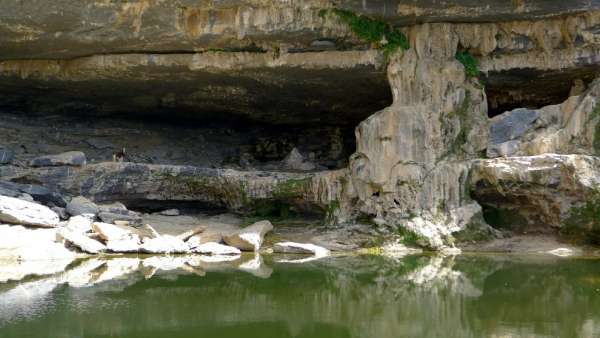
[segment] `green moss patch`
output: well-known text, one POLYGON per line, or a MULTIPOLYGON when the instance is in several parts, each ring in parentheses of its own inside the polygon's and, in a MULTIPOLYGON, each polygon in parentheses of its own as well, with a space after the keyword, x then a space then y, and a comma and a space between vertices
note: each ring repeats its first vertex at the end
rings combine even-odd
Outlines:
POLYGON ((329 10, 320 10, 319 15, 324 18, 330 13, 334 15, 347 25, 356 36, 361 39, 374 44, 388 53, 393 53, 399 49, 406 50, 410 49, 410 44, 405 34, 388 23, 384 21, 357 14, 347 10, 335 9, 329 10))
POLYGON ((463 65, 465 70, 465 74, 469 77, 478 77, 480 73, 479 64, 478 60, 472 55, 466 51, 461 52, 457 52, 455 56, 458 61, 463 65))

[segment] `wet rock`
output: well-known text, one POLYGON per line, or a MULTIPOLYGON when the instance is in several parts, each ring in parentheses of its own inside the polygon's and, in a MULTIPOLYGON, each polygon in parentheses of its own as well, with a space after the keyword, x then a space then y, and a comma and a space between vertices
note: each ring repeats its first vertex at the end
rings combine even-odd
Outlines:
POLYGON ((192 237, 187 243, 187 244, 192 252, 197 253, 209 255, 240 255, 241 253, 240 249, 234 247, 213 242, 204 243, 200 243, 196 237, 192 237))
POLYGON ((237 248, 243 251, 258 251, 260 248, 263 242, 265 234, 273 229, 272 224, 268 221, 259 221, 245 228, 228 235, 224 235, 223 238, 224 242, 229 245, 237 248))
POLYGON ((59 222, 59 217, 54 211, 42 205, 35 203, 25 201, 12 197, 0 196, 0 221, 13 224, 30 225, 44 227, 56 227, 59 222))
POLYGON ((93 254, 97 254, 106 250, 106 246, 99 242, 82 234, 81 232, 72 231, 67 228, 60 228, 57 233, 58 236, 62 238, 69 243, 77 247, 83 251, 87 253, 93 254))
POLYGON ((308 254, 320 257, 328 256, 331 252, 327 249, 313 244, 309 244, 290 242, 280 242, 273 245, 273 253, 296 254, 308 254))
POLYGON ((23 193, 27 194, 33 197, 34 200, 45 205, 49 205, 61 207, 65 207, 67 204, 63 197, 58 191, 52 190, 40 185, 28 184, 24 184, 4 181, 0 181, 0 195, 3 195, 11 197, 15 197, 23 193))
POLYGON ((145 238, 139 249, 144 252, 151 253, 173 254, 176 253, 189 253, 190 249, 186 243, 180 239, 175 236, 167 235, 163 235, 158 237, 152 238, 145 238))
POLYGON ((3 164, 7 164, 11 163, 14 158, 14 153, 10 150, 0 145, 0 165, 3 164))
POLYGON ((70 166, 82 166, 86 164, 86 157, 84 153, 79 151, 72 151, 59 154, 42 156, 35 158, 30 161, 29 165, 33 167, 63 166, 65 165, 70 166))
POLYGON ((98 206, 93 202, 83 196, 79 196, 74 198, 67 204, 66 209, 67 213, 71 215, 71 216, 75 216, 85 214, 91 214, 95 215, 98 214, 99 210, 98 206))
POLYGON ((178 216, 180 215, 180 211, 177 209, 168 209, 160 212, 161 215, 166 216, 178 216))

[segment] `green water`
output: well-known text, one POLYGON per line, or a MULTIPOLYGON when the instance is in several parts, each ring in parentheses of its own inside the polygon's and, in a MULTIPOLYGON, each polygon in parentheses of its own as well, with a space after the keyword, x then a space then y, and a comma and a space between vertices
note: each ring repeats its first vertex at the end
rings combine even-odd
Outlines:
POLYGON ((600 337, 600 259, 563 259, 546 256, 462 256, 451 258, 418 256, 396 259, 377 257, 349 257, 329 258, 302 264, 277 263, 267 256, 259 269, 240 269, 239 263, 223 264, 206 264, 190 274, 189 269, 157 270, 152 277, 141 267, 102 282, 96 277, 111 269, 103 265, 93 271, 93 283, 83 287, 70 285, 54 275, 0 284, 0 337, 161 337, 275 338, 296 337, 371 337, 600 337))

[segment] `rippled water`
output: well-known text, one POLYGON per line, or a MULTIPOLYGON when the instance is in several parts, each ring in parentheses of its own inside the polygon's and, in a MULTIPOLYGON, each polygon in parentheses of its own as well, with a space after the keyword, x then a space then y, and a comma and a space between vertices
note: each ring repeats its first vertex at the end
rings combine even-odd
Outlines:
POLYGON ((0 337, 237 337, 277 338, 294 337, 554 337, 600 337, 600 259, 563 259, 545 256, 462 256, 451 258, 416 256, 394 259, 379 257, 336 257, 300 264, 275 262, 279 258, 252 256, 227 263, 201 261, 196 258, 128 258, 105 261, 93 260, 72 264, 67 272, 0 284, 0 337))

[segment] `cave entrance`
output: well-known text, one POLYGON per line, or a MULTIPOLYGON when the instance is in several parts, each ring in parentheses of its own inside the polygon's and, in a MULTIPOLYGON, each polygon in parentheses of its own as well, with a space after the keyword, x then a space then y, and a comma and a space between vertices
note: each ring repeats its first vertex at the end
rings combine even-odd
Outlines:
POLYGON ((488 114, 490 118, 512 110, 518 108, 538 109, 548 105, 559 104, 565 101, 569 96, 581 94, 600 73, 600 67, 595 65, 549 71, 544 71, 524 68, 498 72, 491 72, 482 78, 486 91, 488 102, 488 114))
POLYGON ((0 144, 15 148, 19 156, 28 157, 73 150, 85 151, 91 163, 112 160, 112 154, 124 147, 129 160, 136 162, 248 170, 311 171, 345 168, 349 155, 355 151, 354 127, 371 114, 391 104, 392 96, 384 69, 375 65, 358 65, 345 69, 287 67, 277 68, 261 68, 223 72, 201 71, 190 72, 186 67, 139 67, 124 76, 88 76, 75 80, 67 78, 48 79, 8 77, 0 84, 0 112, 12 112, 12 117, 2 119, 5 131, 0 137, 0 144), (282 161, 291 156, 293 160, 287 166, 282 161), (27 126, 31 132, 24 131, 22 126, 27 126))

